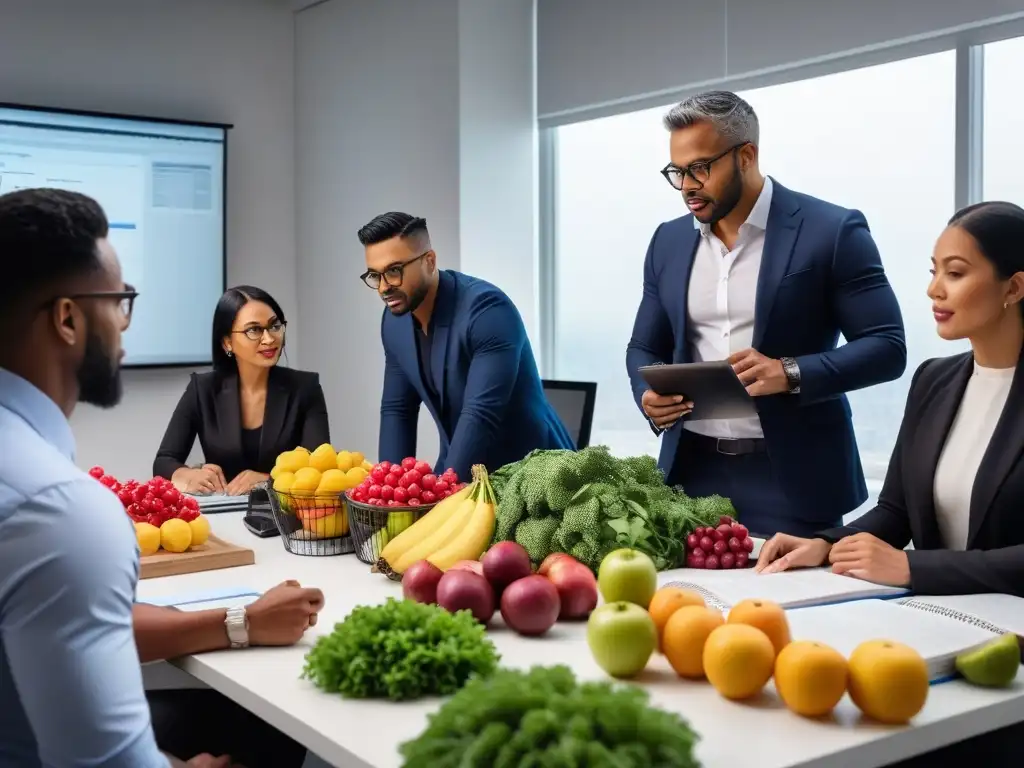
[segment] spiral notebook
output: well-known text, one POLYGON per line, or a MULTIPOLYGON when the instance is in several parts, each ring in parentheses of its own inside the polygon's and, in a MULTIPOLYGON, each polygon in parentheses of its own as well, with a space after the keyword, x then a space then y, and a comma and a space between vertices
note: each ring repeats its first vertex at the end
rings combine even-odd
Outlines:
POLYGON ((910 646, 919 652, 928 664, 930 678, 934 683, 955 676, 955 659, 959 654, 977 649, 1001 635, 1002 631, 987 622, 972 619, 964 614, 932 610, 937 606, 922 607, 915 598, 904 604, 899 600, 866 599, 842 604, 822 605, 786 611, 793 640, 811 640, 829 645, 848 657, 857 646, 866 641, 884 639, 910 646))
POLYGON ((744 599, 762 599, 774 601, 786 609, 874 598, 894 598, 910 594, 906 589, 878 585, 851 577, 833 574, 828 568, 803 569, 773 574, 758 574, 752 568, 728 571, 705 571, 690 569, 662 572, 658 582, 663 586, 671 585, 692 590, 702 595, 707 605, 725 611, 744 599))
POLYGON ((951 619, 985 629, 996 634, 1014 633, 1024 642, 1024 599, 1012 595, 994 593, 990 594, 958 595, 936 597, 928 596, 917 596, 901 598, 893 601, 905 608, 910 608, 951 619))

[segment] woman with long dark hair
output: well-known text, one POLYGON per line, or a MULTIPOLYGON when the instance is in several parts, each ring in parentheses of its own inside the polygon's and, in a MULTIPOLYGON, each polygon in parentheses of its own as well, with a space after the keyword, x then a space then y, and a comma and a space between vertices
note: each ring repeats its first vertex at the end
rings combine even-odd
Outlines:
POLYGON ((762 573, 831 563, 833 571, 877 583, 908 587, 924 595, 998 593, 1024 596, 1024 418, 1024 209, 1009 202, 984 202, 956 212, 935 245, 928 293, 940 338, 971 342, 967 353, 925 361, 913 376, 902 426, 876 507, 847 526, 822 532, 809 539, 778 534, 764 545, 757 564, 762 573))
POLYGON ((195 493, 225 492, 230 495, 244 495, 257 483, 266 479, 279 453, 301 446, 311 450, 330 441, 327 408, 317 374, 278 366, 285 345, 287 324, 283 310, 274 298, 258 287, 243 285, 229 289, 219 300, 214 312, 212 331, 213 371, 193 375, 171 418, 153 465, 154 475, 170 479, 183 491, 195 493), (206 463, 192 468, 185 463, 198 436, 206 463))

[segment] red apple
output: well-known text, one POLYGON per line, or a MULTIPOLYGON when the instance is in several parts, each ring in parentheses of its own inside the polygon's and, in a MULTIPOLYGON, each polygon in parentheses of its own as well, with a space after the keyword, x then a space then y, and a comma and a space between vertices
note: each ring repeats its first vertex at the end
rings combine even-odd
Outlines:
POLYGON ((598 586, 596 578, 588 567, 578 562, 563 560, 551 568, 547 576, 558 592, 561 606, 559 619, 567 620, 587 618, 597 605, 598 597, 598 586))
POLYGON ((482 558, 483 574, 492 585, 496 593, 500 594, 505 587, 519 579, 529 576, 532 572, 532 565, 528 554, 522 546, 512 541, 501 541, 493 545, 482 558))
POLYGON ((483 564, 479 561, 467 560, 463 560, 456 563, 448 569, 449 571, 458 570, 464 570, 469 571, 481 576, 484 576, 484 571, 483 564))
POLYGON ((561 562, 579 562, 570 555, 565 553, 552 553, 544 559, 537 570, 537 574, 546 576, 553 566, 561 562))
POLYGON ((443 608, 453 613, 463 610, 469 610, 480 623, 487 624, 495 612, 495 597, 492 587, 484 577, 468 570, 450 570, 444 573, 437 586, 437 603, 443 608))
POLYGON ((554 625, 560 612, 560 599, 557 589, 546 577, 533 574, 516 581, 506 587, 501 598, 501 614, 506 624, 517 633, 526 636, 536 636, 544 634, 554 625))
POLYGON ((406 570, 401 579, 403 595, 406 598, 417 602, 431 604, 437 602, 437 589, 444 572, 425 559, 414 563, 406 570))

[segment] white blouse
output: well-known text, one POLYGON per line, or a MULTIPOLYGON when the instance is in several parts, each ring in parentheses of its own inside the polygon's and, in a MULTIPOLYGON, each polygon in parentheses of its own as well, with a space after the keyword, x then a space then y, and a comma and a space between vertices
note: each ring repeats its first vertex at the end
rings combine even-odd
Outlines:
POLYGON ((995 369, 982 367, 975 363, 974 371, 969 381, 937 464, 933 488, 935 508, 939 530, 946 548, 953 550, 966 550, 968 536, 971 498, 976 475, 996 427, 1007 399, 1016 368, 995 369))

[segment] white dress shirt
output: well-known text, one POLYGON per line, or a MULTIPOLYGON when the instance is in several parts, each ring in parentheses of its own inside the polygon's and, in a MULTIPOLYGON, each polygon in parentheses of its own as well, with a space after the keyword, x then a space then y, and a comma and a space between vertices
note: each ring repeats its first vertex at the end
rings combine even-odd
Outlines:
POLYGON ((968 536, 971 498, 976 475, 1007 400, 1015 371, 1014 368, 1000 369, 984 368, 975 364, 973 374, 970 378, 936 467, 933 489, 935 510, 939 529, 945 548, 953 550, 966 550, 968 536))
MULTIPOLYGON (((694 362, 725 360, 733 353, 752 347, 757 284, 763 253, 765 234, 772 197, 772 180, 765 176, 763 188, 747 219, 739 228, 737 239, 731 251, 712 231, 711 227, 694 219, 695 226, 701 233, 688 286, 688 341, 694 362)), ((759 418, 755 416, 749 418, 684 421, 685 428, 696 433, 717 438, 762 438, 763 434, 759 418)))

